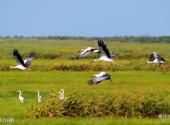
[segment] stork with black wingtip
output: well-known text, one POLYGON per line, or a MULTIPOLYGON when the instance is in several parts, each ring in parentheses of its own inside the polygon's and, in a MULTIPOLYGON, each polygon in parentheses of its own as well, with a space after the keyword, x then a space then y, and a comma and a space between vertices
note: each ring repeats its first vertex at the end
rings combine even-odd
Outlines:
POLYGON ((98 74, 93 75, 92 79, 87 82, 91 85, 97 84, 104 80, 110 80, 112 84, 113 84, 111 76, 107 73, 105 72, 101 72, 98 74))
POLYGON ((14 66, 10 66, 10 68, 15 69, 25 70, 26 72, 26 78, 29 79, 29 72, 26 71, 32 70, 29 68, 29 67, 32 61, 35 56, 35 53, 33 52, 30 53, 28 57, 24 60, 23 59, 20 54, 18 50, 16 49, 13 50, 13 55, 15 58, 18 64, 19 65, 14 66))
POLYGON ((152 53, 149 58, 149 61, 146 62, 149 63, 159 64, 160 67, 162 71, 165 71, 165 59, 159 55, 155 52, 152 52, 152 53))
POLYGON ((112 57, 116 55, 115 54, 112 56, 109 51, 106 45, 102 40, 98 40, 99 51, 101 52, 101 57, 99 59, 95 59, 92 61, 100 61, 113 62, 113 61, 112 57))

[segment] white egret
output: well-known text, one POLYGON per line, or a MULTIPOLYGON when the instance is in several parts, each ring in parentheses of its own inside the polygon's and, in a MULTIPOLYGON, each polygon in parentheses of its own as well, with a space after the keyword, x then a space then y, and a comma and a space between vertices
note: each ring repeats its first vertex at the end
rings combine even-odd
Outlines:
POLYGON ((43 102, 42 101, 42 96, 40 95, 40 91, 37 91, 37 98, 39 103, 43 102))
POLYGON ((62 89, 58 92, 59 94, 59 99, 61 100, 65 100, 66 99, 64 95, 64 89, 62 89))
POLYGON ((19 94, 19 100, 22 104, 24 101, 24 96, 23 98, 21 90, 18 90, 19 94))

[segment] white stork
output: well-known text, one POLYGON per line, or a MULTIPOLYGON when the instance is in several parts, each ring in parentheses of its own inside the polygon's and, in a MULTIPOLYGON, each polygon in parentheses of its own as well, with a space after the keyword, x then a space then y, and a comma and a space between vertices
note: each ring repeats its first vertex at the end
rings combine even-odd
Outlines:
POLYGON ((116 55, 114 54, 115 55, 111 55, 109 51, 106 46, 106 45, 102 40, 98 40, 99 51, 101 52, 101 57, 99 59, 95 59, 92 61, 100 61, 113 62, 113 61, 112 57, 116 55))
MULTIPOLYGON (((15 58, 18 64, 19 65, 14 66, 10 66, 10 68, 15 69, 25 70, 25 71, 31 70, 29 67, 32 61, 35 56, 35 53, 33 52, 30 53, 28 57, 24 60, 22 58, 18 50, 16 49, 13 50, 13 55, 15 58)), ((29 77, 29 73, 28 75, 26 71, 26 76, 28 79, 29 77)))
POLYGON ((59 99, 61 100, 65 100, 66 99, 64 95, 64 89, 60 89, 59 93, 58 91, 59 95, 59 99))
POLYGON ((100 73, 95 75, 95 73, 92 78, 92 79, 87 82, 91 85, 96 84, 97 84, 104 80, 110 80, 112 84, 112 79, 110 75, 108 73, 104 72, 100 72, 100 73))
POLYGON ((19 98, 18 98, 21 103, 25 102, 24 101, 24 96, 23 98, 21 90, 18 90, 19 94, 19 98))
POLYGON ((40 95, 40 91, 37 91, 37 98, 39 103, 43 102, 42 101, 42 96, 40 95))
POLYGON ((161 70, 165 71, 165 64, 164 66, 165 62, 165 59, 159 55, 155 52, 152 52, 152 53, 149 58, 149 62, 148 60, 147 63, 152 63, 159 64, 159 65, 161 69, 161 70))
POLYGON ((99 50, 92 47, 88 47, 88 48, 82 50, 82 51, 77 58, 80 59, 78 58, 83 58, 91 54, 96 53, 100 53, 100 51, 99 50))

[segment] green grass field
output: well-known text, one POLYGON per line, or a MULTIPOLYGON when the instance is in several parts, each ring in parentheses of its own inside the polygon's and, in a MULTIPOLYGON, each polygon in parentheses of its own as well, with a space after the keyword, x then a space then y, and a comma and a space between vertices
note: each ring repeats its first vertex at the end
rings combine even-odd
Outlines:
MULTIPOLYGON (((71 71, 63 72, 58 71, 56 72, 39 72, 35 71, 31 72, 30 80, 26 80, 24 76, 24 72, 18 71, 2 71, 0 74, 1 78, 0 99, 0 116, 6 118, 10 117, 15 118, 16 124, 21 122, 28 125, 27 121, 34 123, 40 122, 46 124, 42 121, 53 123, 51 119, 35 120, 27 119, 26 113, 31 106, 37 106, 41 105, 37 103, 36 90, 40 90, 43 97, 43 103, 45 103, 46 99, 51 95, 49 94, 58 92, 60 88, 65 88, 65 93, 67 97, 71 94, 75 92, 82 93, 94 93, 94 95, 100 95, 108 93, 113 94, 127 93, 134 93, 132 92, 145 93, 152 92, 157 93, 170 92, 169 88, 170 88, 169 82, 170 82, 169 72, 164 74, 159 72, 144 72, 146 71, 141 72, 137 71, 121 72, 110 72, 113 78, 114 84, 113 86, 109 81, 105 81, 98 85, 94 86, 90 86, 86 83, 91 75, 97 72, 69 72, 71 71), (25 102, 24 104, 20 104, 18 100, 18 94, 17 90, 21 89, 24 92, 25 102)), ((104 119, 102 119, 100 124, 104 124, 109 123, 117 123, 122 124, 123 121, 129 123, 137 123, 138 119, 134 120, 128 120, 122 119, 116 120, 106 119, 106 123, 104 121, 104 119)), ((81 124, 82 119, 85 119, 86 124, 97 124, 98 120, 93 119, 89 121, 85 118, 78 118, 80 119, 76 120, 77 124, 81 124)), ((153 120, 149 121, 148 118, 146 122, 144 119, 144 124, 149 122, 150 123, 154 122, 155 123, 159 123, 158 120, 153 120)), ((73 120, 66 118, 66 123, 68 124, 74 123, 74 118, 73 120)), ((54 119, 54 123, 57 122, 62 123, 62 119, 54 119)), ((63 125, 65 122, 63 119, 63 125)))
MULTIPOLYGON (((88 124, 86 125, 94 124, 98 125, 99 124, 103 125, 108 124, 123 124, 127 125, 136 124, 169 124, 170 122, 168 119, 161 120, 157 118, 153 118, 145 117, 141 119, 138 117, 132 117, 128 118, 124 117, 76 117, 72 118, 68 117, 56 117, 50 118, 48 117, 35 119, 27 117, 28 109, 32 107, 40 107, 46 104, 51 95, 58 92, 61 88, 64 88, 66 97, 71 96, 74 92, 79 94, 83 93, 89 96, 99 97, 105 95, 110 95, 117 98, 127 95, 127 97, 132 97, 132 101, 134 101, 133 96, 136 98, 146 97, 152 93, 159 97, 165 98, 166 102, 164 108, 165 107, 170 107, 170 78, 169 64, 167 61, 167 72, 161 72, 158 65, 145 65, 148 58, 148 54, 153 51, 157 51, 168 60, 170 59, 170 44, 166 43, 147 43, 143 44, 139 43, 123 43, 106 41, 109 48, 119 54, 116 58, 112 65, 107 63, 91 63, 88 61, 98 57, 98 55, 91 56, 81 60, 71 60, 72 55, 77 55, 79 50, 88 46, 92 46, 96 47, 96 40, 66 40, 34 39, 0 39, 0 112, 0 118, 14 118, 14 122, 1 124, 19 124, 28 125, 39 124, 43 125, 62 124, 88 124), (14 48, 18 48, 21 54, 25 57, 31 51, 35 51, 37 54, 36 58, 31 65, 32 71, 30 71, 30 79, 26 80, 24 71, 12 70, 8 69, 9 65, 15 65, 16 63, 12 56, 12 51, 14 48), (114 84, 113 85, 108 81, 104 81, 100 84, 92 86, 88 85, 87 82, 93 74, 96 74, 101 71, 107 71, 112 76, 114 84), (25 98, 24 104, 20 104, 18 100, 18 90, 22 90, 25 98), (42 104, 37 104, 37 90, 40 90, 43 100, 42 104)), ((166 113, 170 112, 168 108, 167 109, 166 113)))

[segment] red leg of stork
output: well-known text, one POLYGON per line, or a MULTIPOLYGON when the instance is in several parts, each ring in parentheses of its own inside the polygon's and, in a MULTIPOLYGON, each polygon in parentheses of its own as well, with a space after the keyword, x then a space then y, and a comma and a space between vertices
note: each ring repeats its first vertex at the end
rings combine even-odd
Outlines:
POLYGON ((112 85, 115 83, 111 80, 113 79, 110 79, 112 85))
POLYGON ((26 79, 29 80, 30 75, 28 70, 26 70, 25 75, 26 75, 26 79))
POLYGON ((162 72, 165 72, 166 70, 165 64, 160 64, 160 68, 162 72))

